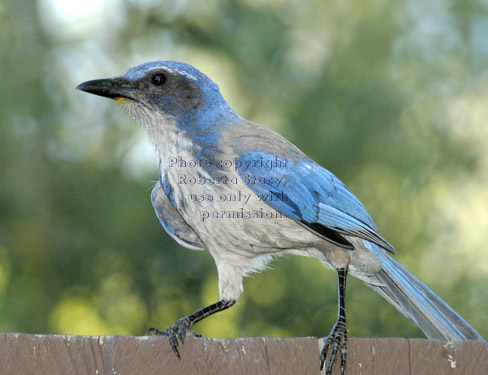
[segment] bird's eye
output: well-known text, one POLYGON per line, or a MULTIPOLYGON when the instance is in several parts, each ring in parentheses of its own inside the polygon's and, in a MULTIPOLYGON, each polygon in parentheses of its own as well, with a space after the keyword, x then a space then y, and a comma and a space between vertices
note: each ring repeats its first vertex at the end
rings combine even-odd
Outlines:
POLYGON ((167 80, 167 76, 161 73, 159 73, 152 76, 151 81, 154 85, 159 86, 163 85, 167 80))

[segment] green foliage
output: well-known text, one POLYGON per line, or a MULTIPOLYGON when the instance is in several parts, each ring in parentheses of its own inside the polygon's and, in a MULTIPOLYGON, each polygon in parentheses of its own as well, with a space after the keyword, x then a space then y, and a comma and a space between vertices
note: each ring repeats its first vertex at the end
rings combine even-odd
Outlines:
MULTIPOLYGON (((272 127, 342 179, 367 207, 382 233, 399 251, 398 259, 442 296, 483 335, 488 337, 488 270, 486 238, 488 223, 486 103, 488 88, 487 74, 486 9, 482 2, 392 2, 380 0, 357 2, 214 0, 206 2, 172 1, 82 2, 77 11, 51 0, 7 1, 0 5, 0 78, 0 330, 36 333, 143 334, 148 325, 162 327, 218 298, 216 271, 209 253, 186 251, 171 240, 160 226, 149 201, 150 188, 157 177, 156 160, 136 124, 113 103, 74 91, 80 81, 122 74, 128 67, 153 59, 186 61, 203 70, 220 84, 226 98, 245 117, 272 127)), ((289 257, 276 260, 271 271, 246 279, 240 305, 200 323, 196 329, 209 336, 275 335, 280 336, 326 335, 336 316, 336 276, 314 260, 289 257)), ((351 336, 422 336, 416 328, 361 282, 350 279, 347 299, 351 336)))

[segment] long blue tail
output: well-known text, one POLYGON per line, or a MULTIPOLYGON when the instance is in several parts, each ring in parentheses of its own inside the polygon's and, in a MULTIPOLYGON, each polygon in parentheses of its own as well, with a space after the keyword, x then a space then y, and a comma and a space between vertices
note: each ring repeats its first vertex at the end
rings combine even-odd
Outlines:
POLYGON ((435 294, 400 264, 383 251, 379 251, 375 254, 381 259, 382 269, 375 277, 379 281, 377 285, 369 284, 372 288, 389 301, 403 314, 418 326, 428 338, 450 341, 460 341, 471 340, 482 341, 488 346, 487 342, 460 316, 435 294))

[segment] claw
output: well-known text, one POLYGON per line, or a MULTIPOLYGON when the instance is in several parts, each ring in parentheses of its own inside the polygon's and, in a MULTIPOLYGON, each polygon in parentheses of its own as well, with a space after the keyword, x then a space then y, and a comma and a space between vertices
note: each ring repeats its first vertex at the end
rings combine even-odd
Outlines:
POLYGON ((190 324, 187 319, 184 318, 179 320, 173 325, 169 326, 166 330, 161 330, 157 328, 151 327, 146 330, 146 336, 150 333, 154 335, 161 336, 169 336, 169 342, 176 356, 181 359, 178 349, 178 337, 183 345, 186 336, 202 337, 203 336, 195 332, 190 328, 190 324))
POLYGON ((331 332, 327 337, 325 341, 324 347, 321 352, 320 361, 321 363, 320 368, 322 372, 327 357, 327 353, 330 346, 332 347, 325 375, 331 375, 333 367, 336 361, 339 350, 340 348, 341 362, 341 375, 344 375, 346 363, 347 351, 347 327, 344 321, 337 321, 333 328, 331 332))
POLYGON ((178 338, 183 343, 187 335, 195 337, 203 337, 191 329, 192 325, 209 316, 217 312, 225 310, 232 306, 236 303, 236 300, 230 300, 222 299, 215 303, 205 307, 192 314, 178 320, 174 325, 170 326, 164 331, 158 329, 153 327, 147 329, 146 334, 169 336, 169 342, 173 350, 178 358, 181 359, 178 349, 178 338))
MULTIPOLYGON (((177 325, 178 322, 174 325, 167 328, 167 332, 169 337, 169 342, 174 352, 178 358, 179 359, 181 359, 178 349, 178 341, 177 334, 178 330, 177 325)), ((178 334, 179 337, 183 344, 183 340, 179 332, 178 334)))
POLYGON ((157 328, 153 327, 151 327, 147 329, 145 335, 148 336, 149 334, 156 335, 167 335, 167 333, 166 331, 162 331, 157 328))

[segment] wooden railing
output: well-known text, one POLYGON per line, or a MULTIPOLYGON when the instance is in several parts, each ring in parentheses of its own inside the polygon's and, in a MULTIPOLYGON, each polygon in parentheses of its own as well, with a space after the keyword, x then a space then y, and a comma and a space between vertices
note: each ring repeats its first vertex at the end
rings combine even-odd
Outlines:
MULTIPOLYGON (((248 375, 319 375, 319 341, 315 338, 251 338, 225 339, 189 338, 180 347, 181 361, 175 356, 165 337, 93 336, 41 335, 0 333, 0 375, 76 375, 248 375)), ((360 374, 365 375, 447 375, 488 375, 488 348, 480 342, 465 342, 447 343, 422 339, 369 339, 349 338, 346 375, 360 374)), ((334 374, 340 373, 336 367, 334 374)))

